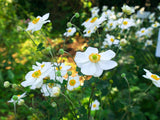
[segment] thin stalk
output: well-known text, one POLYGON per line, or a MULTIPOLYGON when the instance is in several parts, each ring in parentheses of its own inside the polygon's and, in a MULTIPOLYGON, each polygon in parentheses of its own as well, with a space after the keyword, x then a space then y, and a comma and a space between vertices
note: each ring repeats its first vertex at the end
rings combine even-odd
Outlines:
POLYGON ((76 63, 72 55, 68 52, 64 51, 66 53, 71 57, 74 62, 75 63, 76 63))
POLYGON ((17 120, 16 107, 16 102, 14 102, 14 110, 15 120, 17 120))
POLYGON ((127 78, 124 76, 125 81, 127 82, 129 93, 129 106, 131 103, 131 99, 130 90, 130 86, 127 78))
POLYGON ((37 48, 37 45, 30 35, 27 31, 25 31, 34 44, 37 48))
POLYGON ((94 87, 92 87, 91 95, 90 96, 88 106, 88 120, 89 120, 90 116, 91 108, 90 109, 91 100, 93 96, 94 91, 94 87))

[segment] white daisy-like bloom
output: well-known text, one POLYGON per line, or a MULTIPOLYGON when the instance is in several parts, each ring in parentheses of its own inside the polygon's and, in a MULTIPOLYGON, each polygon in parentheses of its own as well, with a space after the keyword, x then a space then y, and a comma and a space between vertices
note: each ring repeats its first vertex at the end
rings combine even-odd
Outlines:
POLYGON ((152 27, 148 27, 146 30, 146 35, 147 37, 151 37, 153 33, 153 28, 152 27))
POLYGON ((147 46, 151 46, 153 44, 152 41, 153 40, 147 40, 145 43, 145 48, 147 46))
POLYGON ((157 22, 155 22, 155 23, 151 25, 151 27, 156 28, 160 26, 160 24, 157 22))
POLYGON ((69 37, 70 36, 74 36, 72 35, 76 32, 76 28, 74 27, 70 27, 66 29, 68 31, 64 33, 64 36, 69 37))
POLYGON ((80 86, 80 81, 79 80, 80 78, 77 74, 75 77, 69 76, 69 79, 67 85, 67 89, 71 91, 72 90, 80 86))
POLYGON ((103 12, 102 11, 102 16, 103 16, 107 19, 111 20, 112 18, 112 20, 116 19, 116 16, 114 11, 108 10, 103 12))
POLYGON ((123 12, 118 12, 117 15, 118 19, 119 18, 123 15, 123 12))
POLYGON ((107 28, 110 30, 111 30, 115 29, 117 25, 117 21, 109 20, 107 24, 107 28))
POLYGON ((111 35, 107 34, 105 39, 103 40, 107 41, 109 46, 113 45, 114 43, 115 45, 119 44, 119 40, 115 39, 115 37, 111 35))
POLYGON ((155 22, 155 13, 153 13, 149 15, 149 22, 152 22, 150 23, 155 22))
POLYGON ((95 33, 95 29, 86 29, 82 32, 86 33, 84 35, 84 37, 90 37, 92 33, 95 33))
POLYGON ((135 21, 133 19, 123 18, 125 19, 120 19, 119 23, 121 20, 121 24, 118 26, 122 29, 128 29, 133 26, 135 26, 135 21))
POLYGON ((97 7, 93 7, 91 11, 91 16, 93 17, 98 16, 99 8, 97 7))
POLYGON ((72 66, 66 65, 64 64, 66 63, 54 63, 54 64, 56 67, 55 68, 57 72, 59 70, 61 72, 61 76, 64 76, 71 67, 72 66))
POLYGON ((140 30, 136 32, 136 34, 138 37, 145 36, 147 33, 147 29, 145 28, 141 28, 140 30))
POLYGON ((96 77, 99 77, 103 72, 103 70, 108 70, 113 68, 117 66, 117 63, 115 61, 111 60, 116 54, 112 50, 108 50, 104 52, 100 53, 98 53, 98 49, 93 47, 88 47, 85 52, 77 52, 75 56, 75 61, 77 65, 77 66, 81 68, 81 72, 86 75, 92 75, 96 77))
POLYGON ((96 101, 92 102, 91 106, 91 110, 94 111, 95 110, 99 110, 99 106, 100 104, 98 100, 94 100, 96 101))
POLYGON ((108 46, 108 42, 106 41, 105 40, 102 44, 101 48, 107 48, 108 46))
POLYGON ((20 101, 21 103, 22 97, 23 99, 26 95, 26 92, 20 95, 16 95, 18 99, 16 100, 14 100, 12 96, 11 100, 10 100, 7 102, 13 103, 14 103, 14 104, 18 102, 18 105, 20 101))
POLYGON ((143 77, 151 80, 153 84, 157 87, 160 87, 160 77, 158 75, 154 74, 152 74, 149 70, 145 69, 144 70, 146 73, 146 75, 143 75, 143 77))
POLYGON ((28 28, 25 30, 27 31, 31 30, 33 34, 34 31, 36 31, 40 30, 43 25, 44 24, 48 22, 50 22, 50 20, 46 20, 49 18, 49 13, 46 14, 41 17, 42 16, 37 16, 37 18, 36 18, 31 22, 29 22, 28 28))
POLYGON ((38 66, 32 66, 34 70, 27 73, 25 77, 25 81, 24 81, 20 84, 24 87, 31 86, 30 89, 34 89, 39 88, 42 86, 43 82, 43 80, 44 78, 49 76, 53 70, 52 64, 49 62, 42 62, 42 64, 41 64, 37 62, 36 64, 38 64, 38 66))
POLYGON ((60 92, 60 90, 61 86, 57 84, 53 83, 49 83, 47 84, 43 84, 41 90, 41 92, 43 93, 43 97, 44 96, 56 97, 59 96, 60 92))
POLYGON ((134 7, 130 7, 127 5, 123 5, 121 9, 122 9, 122 11, 128 15, 130 15, 135 12, 135 11, 134 7))
POLYGON ((107 10, 108 8, 109 7, 104 5, 102 8, 102 10, 103 12, 107 10))

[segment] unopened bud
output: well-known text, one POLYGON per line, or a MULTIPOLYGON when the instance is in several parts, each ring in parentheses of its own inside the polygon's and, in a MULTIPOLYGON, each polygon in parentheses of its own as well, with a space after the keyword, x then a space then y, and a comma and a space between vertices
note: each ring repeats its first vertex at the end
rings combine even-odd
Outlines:
POLYGON ((73 72, 69 71, 67 72, 68 76, 71 76, 73 74, 71 73, 73 72))
POLYGON ((78 18, 80 16, 78 12, 76 14, 75 12, 75 17, 78 18))
POLYGON ((18 96, 16 95, 15 94, 12 98, 14 101, 18 100, 18 96))
POLYGON ((120 42, 120 46, 125 46, 127 43, 128 42, 124 39, 121 39, 120 42))
POLYGON ((124 73, 122 73, 121 76, 121 77, 125 78, 123 77, 126 77, 126 74, 124 73))
POLYGON ((58 70, 56 73, 57 76, 61 76, 61 72, 58 70))
POLYGON ((112 84, 113 84, 113 80, 109 80, 109 83, 112 84))
POLYGON ((56 102, 52 102, 51 105, 52 107, 56 107, 57 106, 56 102))
POLYGON ((5 81, 4 83, 4 87, 7 88, 10 86, 10 82, 9 81, 5 81))
POLYGON ((17 84, 12 84, 12 88, 15 89, 17 88, 17 84))
POLYGON ((18 102, 18 105, 23 105, 24 104, 24 100, 22 99, 21 98, 18 102))
POLYGON ((64 50, 63 49, 59 49, 59 54, 63 55, 64 54, 64 50))
POLYGON ((72 25, 71 21, 70 23, 69 21, 67 24, 67 27, 71 27, 72 25))

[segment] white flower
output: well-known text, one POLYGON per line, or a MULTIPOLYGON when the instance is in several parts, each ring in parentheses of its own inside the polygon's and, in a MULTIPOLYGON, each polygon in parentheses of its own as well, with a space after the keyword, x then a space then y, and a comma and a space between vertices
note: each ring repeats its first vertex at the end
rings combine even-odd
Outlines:
POLYGON ((103 70, 108 70, 113 68, 117 66, 117 63, 115 61, 111 60, 116 54, 111 50, 105 51, 107 52, 98 53, 98 49, 97 48, 89 47, 88 47, 85 52, 77 52, 75 56, 75 61, 77 65, 77 66, 81 68, 81 72, 86 75, 94 75, 92 76, 98 77, 102 74, 103 70))
POLYGON ((68 83, 67 86, 68 91, 69 90, 74 90, 72 89, 76 88, 80 86, 80 80, 79 82, 80 77, 78 75, 74 77, 70 76, 69 77, 68 83))
POLYGON ((107 34, 105 40, 106 41, 107 41, 109 46, 111 46, 113 44, 117 45, 118 43, 119 45, 119 40, 116 40, 114 36, 107 34))
POLYGON ((146 73, 147 74, 142 76, 144 77, 151 80, 153 84, 157 87, 160 87, 160 77, 158 75, 154 74, 153 74, 149 71, 146 69, 143 70, 146 72, 146 73))
POLYGON ((64 33, 64 36, 69 37, 70 36, 74 36, 72 35, 76 32, 76 28, 74 27, 70 27, 66 29, 68 31, 64 33))
MULTIPOLYGON (((121 19, 121 24, 118 26, 122 29, 127 29, 133 26, 135 26, 135 23, 133 19, 124 18, 126 19, 121 19)), ((119 22, 120 22, 120 21, 119 20, 119 22)))
POLYGON ((147 40, 145 43, 145 48, 147 46, 151 46, 153 44, 152 41, 153 40, 147 40))
POLYGON ((41 90, 41 92, 43 93, 43 97, 44 96, 56 97, 59 96, 60 92, 60 85, 53 83, 49 83, 47 84, 43 84, 41 90))
POLYGON ((49 75, 50 79, 52 79, 50 75, 52 71, 52 75, 54 73, 52 65, 50 62, 42 62, 42 64, 41 64, 37 62, 35 62, 39 65, 37 66, 32 66, 34 70, 29 72, 26 74, 25 79, 27 81, 24 81, 20 84, 24 87, 31 86, 30 89, 34 89, 39 88, 42 86, 43 82, 43 78, 48 77, 49 75))
POLYGON ((133 7, 129 7, 128 5, 123 5, 122 7, 122 11, 128 15, 130 15, 135 12, 135 11, 133 7))
POLYGON ((106 11, 108 8, 108 6, 103 6, 102 9, 102 11, 106 11))
POLYGON ((92 17, 94 17, 98 15, 99 9, 98 7, 93 7, 91 11, 92 17))
POLYGON ((157 22, 156 22, 150 26, 154 27, 152 28, 156 28, 160 26, 160 24, 157 22))
POLYGON ((117 21, 109 20, 107 24, 107 28, 111 30, 115 29, 117 25, 117 21))
POLYGON ((64 64, 66 63, 58 63, 60 64, 55 63, 54 64, 56 67, 55 68, 57 72, 59 70, 61 72, 61 76, 64 76, 71 67, 72 66, 66 65, 64 64))
POLYGON ((100 104, 98 100, 94 100, 96 101, 92 102, 91 106, 91 110, 94 111, 95 110, 99 110, 99 106, 100 104))
POLYGON ((26 92, 21 95, 16 95, 12 96, 11 100, 10 100, 7 102, 14 103, 21 102, 20 99, 21 101, 23 97, 24 98, 26 96, 26 92), (13 97, 17 97, 17 99, 15 101, 13 97))
POLYGON ((136 34, 138 37, 145 36, 147 33, 147 29, 145 28, 141 28, 140 31, 137 31, 136 34))
POLYGON ((84 37, 90 37, 92 33, 95 33, 95 30, 93 29, 86 29, 82 32, 86 33, 84 35, 84 37))
POLYGON ((43 25, 44 24, 48 22, 50 22, 50 20, 46 20, 49 18, 49 13, 46 14, 42 16, 43 17, 39 16, 31 22, 29 22, 28 28, 25 30, 27 31, 31 30, 33 34, 34 31, 36 31, 40 30, 43 25))
POLYGON ((150 14, 150 12, 143 11, 141 10, 140 12, 140 9, 137 13, 137 17, 140 18, 145 19, 146 17, 147 19, 150 14))

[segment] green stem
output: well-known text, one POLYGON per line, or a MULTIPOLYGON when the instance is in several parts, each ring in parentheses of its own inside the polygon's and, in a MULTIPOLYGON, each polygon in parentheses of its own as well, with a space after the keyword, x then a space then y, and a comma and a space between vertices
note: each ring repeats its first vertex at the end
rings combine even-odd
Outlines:
POLYGON ((90 114, 91 110, 90 103, 91 105, 91 100, 93 96, 94 91, 94 87, 92 87, 91 95, 90 96, 88 106, 88 120, 90 119, 90 114))

